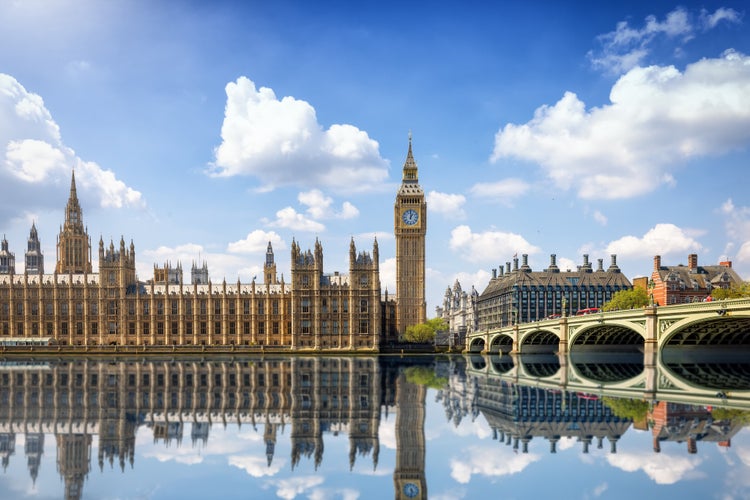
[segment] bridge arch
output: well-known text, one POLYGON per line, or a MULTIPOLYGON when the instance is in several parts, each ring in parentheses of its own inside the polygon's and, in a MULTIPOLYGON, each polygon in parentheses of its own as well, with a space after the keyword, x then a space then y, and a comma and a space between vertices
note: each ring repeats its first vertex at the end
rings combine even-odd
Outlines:
POLYGON ((521 354, 550 354, 558 352, 560 339, 557 333, 551 330, 540 329, 526 333, 519 341, 519 350, 521 354))
POLYGON ((687 318, 672 325, 660 343, 662 347, 691 346, 750 346, 750 316, 729 316, 717 313, 708 317, 704 316, 697 318, 687 318))
POLYGON ((484 338, 480 337, 475 337, 477 338, 472 339, 469 346, 469 351, 473 353, 478 353, 484 351, 485 346, 485 342, 484 338))
POLYGON ((504 334, 499 334, 491 338, 489 349, 490 354, 507 354, 511 352, 513 347, 513 339, 510 335, 504 334))
POLYGON ((575 350, 589 349, 600 350, 605 349, 610 350, 615 347, 629 351, 635 349, 642 350, 645 340, 643 334, 629 326, 615 323, 601 323, 593 325, 587 326, 575 331, 571 336, 569 340, 569 345, 572 353, 575 350))
POLYGON ((499 356, 497 355, 490 355, 489 358, 491 373, 498 375, 503 375, 507 374, 515 368, 513 357, 506 355, 499 356))

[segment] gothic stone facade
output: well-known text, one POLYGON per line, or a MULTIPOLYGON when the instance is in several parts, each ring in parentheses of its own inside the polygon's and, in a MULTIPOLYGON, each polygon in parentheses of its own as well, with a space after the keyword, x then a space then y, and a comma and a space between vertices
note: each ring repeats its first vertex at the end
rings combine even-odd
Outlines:
MULTIPOLYGON (((98 241, 98 273, 92 271, 91 242, 84 225, 73 176, 65 216, 57 241, 57 261, 53 274, 44 274, 41 256, 31 262, 36 265, 22 274, 15 273, 14 255, 8 251, 7 240, 2 243, 0 278, 0 338, 45 338, 59 345, 203 345, 274 346, 292 349, 353 350, 379 350, 382 332, 393 332, 393 304, 381 301, 377 241, 373 243, 372 253, 357 250, 352 239, 350 246, 349 274, 324 274, 322 244, 316 240, 314 251, 305 251, 293 240, 291 254, 291 283, 278 279, 273 251, 269 243, 265 261, 263 282, 212 283, 207 277, 207 268, 193 268, 193 283, 183 284, 181 267, 154 267, 154 279, 144 283, 136 277, 135 247, 121 239, 118 246, 98 241)), ((28 250, 37 256, 38 244, 36 228, 32 227, 28 250)))

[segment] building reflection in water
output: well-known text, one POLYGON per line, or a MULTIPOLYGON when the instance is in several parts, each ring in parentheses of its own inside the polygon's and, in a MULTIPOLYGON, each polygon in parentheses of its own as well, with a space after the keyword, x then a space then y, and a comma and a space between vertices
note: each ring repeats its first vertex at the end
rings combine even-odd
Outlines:
MULTIPOLYGON (((722 412, 711 405, 657 401, 629 400, 588 393, 514 383, 501 376, 461 376, 464 370, 452 368, 449 385, 438 394, 446 410, 446 415, 457 427, 465 416, 471 416, 473 421, 480 413, 491 427, 494 439, 523 453, 528 453, 530 442, 535 438, 548 440, 550 453, 557 453, 557 444, 561 438, 574 438, 580 445, 582 453, 588 453, 592 444, 601 449, 607 439, 610 453, 617 453, 617 443, 628 429, 651 430, 653 437, 653 451, 661 452, 661 443, 667 441, 686 444, 688 453, 696 453, 698 442, 716 443, 720 446, 730 446, 731 438, 747 423, 749 411, 722 412), (619 415, 614 409, 622 401, 639 406, 643 410, 637 418, 619 415)), ((718 378, 726 385, 731 374, 733 387, 744 388, 748 385, 748 365, 729 371, 726 363, 705 362, 700 364, 703 375, 714 384, 718 378)), ((500 372, 508 372, 513 366, 513 360, 507 356, 490 360, 500 372)), ((475 367, 483 368, 487 363, 474 357, 470 358, 475 367)), ((627 373, 632 376, 632 364, 626 363, 627 373)), ((599 370, 612 367, 600 363, 599 370)), ((622 372, 622 363, 617 363, 617 371, 622 372)), ((547 375, 554 375, 557 370, 549 369, 547 375)))
MULTIPOLYGON (((207 447, 212 425, 248 425, 262 433, 267 467, 273 463, 280 433, 288 435, 292 472, 307 461, 317 470, 324 458, 324 434, 348 436, 348 464, 351 471, 358 461, 366 460, 377 470, 380 452, 379 427, 395 407, 396 450, 393 483, 395 498, 427 498, 425 423, 427 387, 407 377, 404 360, 385 357, 280 357, 260 359, 203 360, 199 359, 99 361, 80 359, 4 363, 0 368, 0 459, 4 472, 21 451, 16 449, 16 436, 23 435, 23 453, 32 484, 38 479, 46 439, 55 442, 57 472, 63 481, 65 498, 81 498, 93 461, 101 472, 107 467, 125 471, 136 466, 136 433, 148 428, 156 445, 207 447)), ((419 359, 441 384, 435 396, 444 409, 445 419, 457 427, 465 420, 486 419, 497 441, 526 454, 533 439, 547 440, 549 452, 555 454, 560 438, 575 438, 583 454, 607 441, 610 453, 617 453, 617 442, 632 426, 652 432, 654 452, 668 441, 686 443, 686 452, 695 453, 701 441, 727 447, 745 420, 703 405, 670 403, 665 401, 644 402, 647 411, 639 418, 620 416, 612 409, 614 399, 591 394, 512 383, 499 376, 475 376, 467 373, 464 357, 419 359)))
POLYGON ((80 498, 91 463, 92 436, 98 436, 98 465, 101 471, 107 463, 123 470, 134 465, 136 432, 144 425, 152 430, 154 443, 182 446, 184 423, 191 423, 191 446, 206 446, 212 424, 262 426, 268 466, 273 462, 278 429, 289 425, 293 469, 302 460, 313 460, 316 468, 323 461, 323 433, 346 434, 349 438, 349 466, 353 467, 358 457, 369 457, 376 468, 379 454, 378 430, 380 423, 381 395, 380 365, 377 358, 296 357, 248 361, 138 361, 100 362, 88 360, 5 365, 0 372, 0 455, 5 470, 15 450, 15 436, 25 432, 25 451, 32 480, 37 478, 45 434, 54 434, 57 446, 57 470, 65 482, 65 498, 80 498))

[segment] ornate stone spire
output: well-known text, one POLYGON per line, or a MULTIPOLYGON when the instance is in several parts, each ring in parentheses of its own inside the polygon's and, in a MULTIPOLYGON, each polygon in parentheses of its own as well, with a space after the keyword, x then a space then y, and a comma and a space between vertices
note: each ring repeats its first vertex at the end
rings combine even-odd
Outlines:
POLYGON ((78 200, 74 172, 71 177, 71 184, 69 198, 66 206, 65 221, 58 237, 56 272, 61 273, 83 274, 92 272, 90 250, 91 246, 89 237, 83 223, 81 207, 78 200))
POLYGON ((409 140, 407 156, 403 168, 402 182, 418 182, 418 169, 416 161, 414 159, 412 152, 412 136, 410 131, 409 133, 409 140))

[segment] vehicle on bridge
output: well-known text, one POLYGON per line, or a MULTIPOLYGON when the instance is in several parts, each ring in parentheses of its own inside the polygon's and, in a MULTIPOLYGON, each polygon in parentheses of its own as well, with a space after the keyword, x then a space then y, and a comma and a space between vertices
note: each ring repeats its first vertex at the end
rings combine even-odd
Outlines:
POLYGON ((595 314, 600 312, 600 309, 596 307, 593 307, 589 308, 581 309, 576 312, 576 316, 579 316, 591 314, 595 314))

